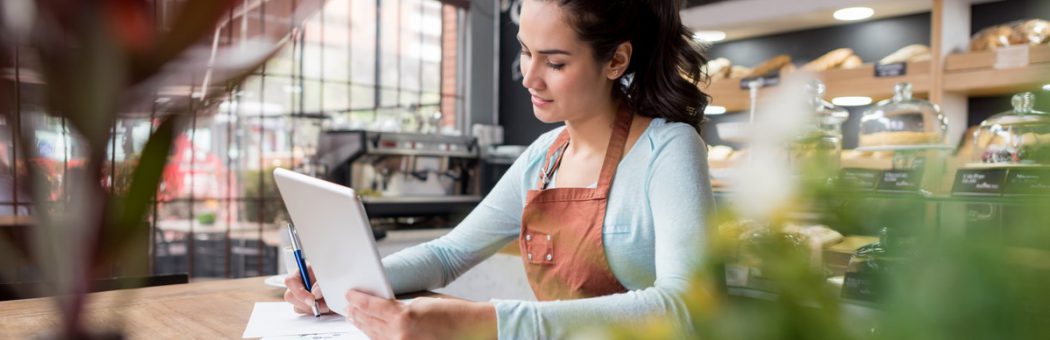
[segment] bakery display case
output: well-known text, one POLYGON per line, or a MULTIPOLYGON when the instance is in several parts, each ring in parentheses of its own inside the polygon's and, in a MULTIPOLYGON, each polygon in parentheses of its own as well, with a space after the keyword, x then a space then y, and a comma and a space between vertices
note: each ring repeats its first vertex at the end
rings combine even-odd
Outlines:
POLYGON ((905 82, 895 84, 893 97, 880 102, 874 107, 864 113, 861 119, 860 128, 859 144, 861 148, 873 149, 877 148, 888 149, 909 149, 929 147, 938 147, 944 144, 947 123, 940 107, 928 101, 914 98, 912 84, 905 82))
POLYGON ((1012 96, 1012 109, 995 115, 982 122, 974 132, 971 159, 956 174, 952 193, 958 196, 1037 196, 1050 195, 1050 114, 1036 109, 1035 94, 1027 92, 1012 96))
POLYGON ((809 125, 790 147, 789 159, 792 164, 805 166, 811 164, 821 166, 830 166, 838 168, 842 146, 842 123, 848 119, 849 112, 828 102, 824 98, 826 87, 824 83, 818 80, 813 80, 807 87, 807 92, 812 99, 809 101, 810 109, 813 113, 809 125))
POLYGON ((981 123, 975 133, 974 141, 975 145, 971 167, 989 166, 994 167, 1029 166, 1050 166, 1050 114, 1035 109, 1035 95, 1030 92, 1014 95, 1012 99, 1012 110, 998 114, 981 123))
POLYGON ((947 121, 940 107, 928 101, 913 97, 912 84, 905 82, 895 84, 893 98, 882 101, 864 112, 859 124, 858 147, 843 156, 840 178, 844 187, 860 191, 870 191, 930 195, 947 192, 944 175, 949 167, 948 160, 953 147, 945 143, 947 127, 947 121))

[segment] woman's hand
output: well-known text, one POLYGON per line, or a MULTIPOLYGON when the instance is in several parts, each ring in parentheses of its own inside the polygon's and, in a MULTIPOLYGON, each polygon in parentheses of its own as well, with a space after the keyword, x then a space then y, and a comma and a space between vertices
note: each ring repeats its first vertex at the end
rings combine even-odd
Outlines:
POLYGON ((294 308, 295 312, 303 314, 312 314, 313 301, 317 301, 319 312, 323 314, 330 312, 323 297, 317 281, 311 267, 308 263, 307 270, 313 286, 310 291, 307 291, 304 286, 298 270, 293 271, 285 278, 284 283, 287 289, 284 295, 284 300, 292 304, 294 308))
POLYGON ((495 307, 489 303, 437 298, 418 298, 407 304, 394 300, 388 300, 352 290, 345 295, 349 303, 347 319, 372 339, 437 339, 468 338, 491 339, 497 336, 495 307))

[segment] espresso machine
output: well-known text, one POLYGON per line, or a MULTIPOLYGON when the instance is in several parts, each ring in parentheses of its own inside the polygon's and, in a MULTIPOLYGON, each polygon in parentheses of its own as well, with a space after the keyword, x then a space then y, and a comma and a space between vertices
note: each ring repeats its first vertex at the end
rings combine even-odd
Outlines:
POLYGON ((459 217, 473 209, 481 200, 477 173, 480 154, 476 139, 472 137, 417 133, 331 129, 320 134, 316 157, 320 177, 353 188, 361 197, 373 225, 381 228, 451 226, 459 217))

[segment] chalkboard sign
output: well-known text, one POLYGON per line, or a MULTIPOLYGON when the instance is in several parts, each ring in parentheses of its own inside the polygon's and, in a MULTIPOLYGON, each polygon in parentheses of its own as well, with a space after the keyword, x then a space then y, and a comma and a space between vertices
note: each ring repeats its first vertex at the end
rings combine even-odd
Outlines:
POLYGON ((779 85, 780 81, 780 76, 779 72, 756 77, 751 77, 745 78, 740 81, 740 89, 745 90, 749 90, 750 88, 749 84, 753 81, 759 81, 760 85, 759 88, 768 87, 779 85))
POLYGON ((1050 168, 1019 168, 1015 169, 1010 169, 1007 174, 1004 189, 1003 191, 1004 195, 1050 195, 1050 168))
POLYGON ((883 290, 876 276, 869 272, 846 272, 841 293, 843 298, 867 301, 876 301, 882 294, 883 290))
POLYGON ((997 196, 1002 194, 1005 180, 1007 173, 1007 169, 959 169, 956 174, 955 182, 953 186, 953 194, 958 195, 990 195, 997 196))
POLYGON ((876 64, 874 70, 874 76, 878 78, 885 77, 896 77, 905 76, 907 73, 907 63, 901 62, 902 63, 882 64, 876 64))
POLYGON ((882 172, 877 187, 877 191, 885 192, 906 193, 917 193, 920 188, 922 176, 922 172, 915 170, 888 170, 882 172))
POLYGON ((840 171, 839 183, 847 189, 862 191, 870 191, 874 190, 882 171, 869 169, 849 168, 845 168, 840 171))

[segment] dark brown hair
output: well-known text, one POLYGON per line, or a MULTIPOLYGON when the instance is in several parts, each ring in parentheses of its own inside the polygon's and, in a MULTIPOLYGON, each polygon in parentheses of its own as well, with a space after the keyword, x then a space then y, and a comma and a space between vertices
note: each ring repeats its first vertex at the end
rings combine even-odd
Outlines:
POLYGON ((639 114, 652 117, 661 117, 673 122, 689 123, 699 131, 704 119, 704 111, 711 98, 696 86, 708 78, 700 69, 708 61, 702 52, 702 46, 693 40, 693 34, 682 23, 679 13, 680 1, 673 0, 555 0, 568 15, 570 23, 580 39, 591 46, 596 60, 603 62, 611 60, 618 46, 624 42, 631 42, 633 47, 631 61, 614 91, 618 95, 623 95, 629 107, 639 114))

